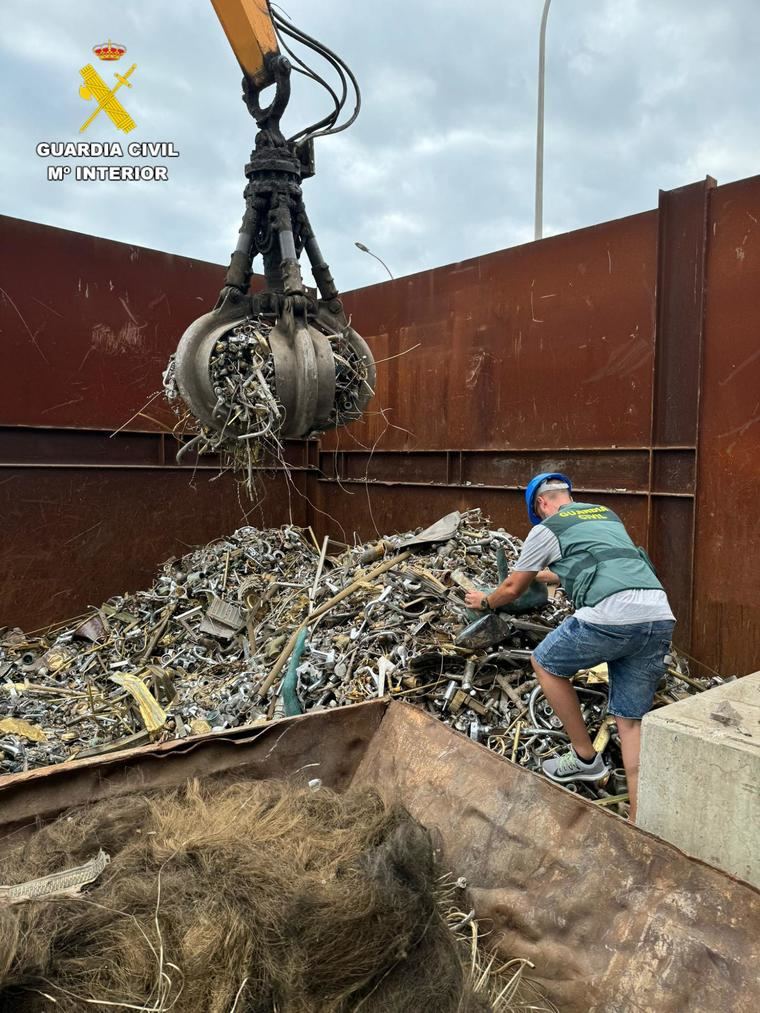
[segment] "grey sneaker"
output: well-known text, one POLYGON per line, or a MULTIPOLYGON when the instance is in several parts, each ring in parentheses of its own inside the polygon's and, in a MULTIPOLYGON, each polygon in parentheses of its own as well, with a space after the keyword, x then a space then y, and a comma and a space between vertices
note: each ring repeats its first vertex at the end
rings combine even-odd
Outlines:
POLYGON ((588 763, 579 758, 572 748, 568 752, 559 757, 552 757, 542 763, 542 771, 550 779, 556 782, 561 783, 576 781, 588 781, 593 782, 601 780, 610 772, 603 760, 601 754, 597 754, 592 762, 588 763))

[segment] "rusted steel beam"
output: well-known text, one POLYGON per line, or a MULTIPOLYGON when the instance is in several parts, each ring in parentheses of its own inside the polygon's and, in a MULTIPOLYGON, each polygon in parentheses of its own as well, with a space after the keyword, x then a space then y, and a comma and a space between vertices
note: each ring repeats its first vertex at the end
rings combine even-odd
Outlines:
POLYGON ((760 493, 760 299, 760 175, 719 187, 711 196, 704 354, 698 452, 699 464, 695 569, 695 600, 692 653, 726 674, 743 674, 757 669, 760 656, 760 583, 757 576, 757 548, 760 543, 760 513, 756 506, 760 493))
POLYGON ((531 477, 539 471, 557 470, 571 474, 578 490, 585 492, 605 492, 626 495, 659 495, 694 496, 693 454, 685 454, 681 448, 669 448, 657 451, 654 488, 650 488, 651 447, 615 448, 597 448, 528 450, 512 448, 504 451, 395 451, 391 450, 324 452, 320 453, 320 471, 323 477, 347 483, 368 481, 388 484, 425 485, 502 489, 524 489, 531 477), (452 457, 457 459, 457 467, 452 469, 452 457))
POLYGON ((690 496, 679 502, 667 496, 650 496, 648 526, 650 551, 669 593, 678 619, 679 642, 691 647, 692 617, 694 598, 694 552, 696 469, 703 353, 709 202, 716 181, 708 176, 704 181, 674 190, 660 192, 659 209, 656 323, 652 391, 651 455, 649 489, 669 493, 675 480, 683 492, 683 478, 690 484, 690 496))
MULTIPOLYGON (((0 469, 8 466, 24 468, 162 468, 190 472, 209 470, 219 471, 220 465, 219 455, 195 455, 191 452, 177 463, 176 454, 182 444, 170 434, 123 431, 117 434, 92 429, 88 430, 0 426, 0 469)), ((282 470, 285 463, 291 471, 301 471, 313 467, 306 452, 307 444, 297 441, 286 441, 284 445, 282 461, 264 459, 259 471, 266 472, 282 470)))

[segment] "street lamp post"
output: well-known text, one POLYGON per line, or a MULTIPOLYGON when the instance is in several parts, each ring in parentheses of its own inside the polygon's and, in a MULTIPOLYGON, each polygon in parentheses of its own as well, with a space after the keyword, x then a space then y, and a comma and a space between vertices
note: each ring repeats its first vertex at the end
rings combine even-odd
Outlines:
POLYGON ((355 246, 361 251, 369 255, 378 261, 384 267, 388 274, 390 279, 394 281, 394 277, 387 265, 380 257, 373 252, 363 243, 356 241, 355 246))
POLYGON ((537 134, 536 159, 535 224, 534 237, 536 241, 542 238, 543 230, 543 172, 544 150, 544 104, 545 82, 545 47, 547 22, 551 0, 545 0, 540 30, 538 84, 537 134))

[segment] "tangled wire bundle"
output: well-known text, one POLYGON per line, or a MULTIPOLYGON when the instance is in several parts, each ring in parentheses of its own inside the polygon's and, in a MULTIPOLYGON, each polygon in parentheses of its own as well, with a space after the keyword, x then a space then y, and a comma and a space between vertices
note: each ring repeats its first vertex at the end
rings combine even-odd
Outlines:
POLYGON ((429 834, 400 807, 387 805, 374 790, 352 790, 345 794, 294 787, 283 781, 244 782, 227 787, 193 781, 176 792, 126 796, 74 811, 38 831, 0 863, 0 882, 19 883, 88 861, 102 847, 112 858, 97 882, 79 896, 52 898, 0 907, 0 1011, 80 1013, 86 1009, 197 1013, 342 1013, 350 1011, 398 1013, 480 1013, 495 1008, 465 967, 468 955, 447 925, 437 898, 438 873, 429 834))
POLYGON ((191 416, 185 406, 176 382, 175 357, 171 357, 163 378, 165 397, 178 416, 187 433, 195 432, 198 440, 196 447, 199 453, 220 453, 236 471, 258 463, 265 451, 277 457, 280 452, 279 434, 284 418, 284 410, 276 395, 274 362, 269 342, 272 325, 260 319, 250 320, 234 328, 217 340, 209 361, 210 378, 216 401, 213 412, 219 428, 206 426, 191 416))
POLYGON ((335 364, 336 388, 335 399, 329 422, 332 427, 344 426, 361 417, 360 404, 365 391, 369 389, 367 366, 348 337, 347 331, 330 336, 330 340, 335 364))

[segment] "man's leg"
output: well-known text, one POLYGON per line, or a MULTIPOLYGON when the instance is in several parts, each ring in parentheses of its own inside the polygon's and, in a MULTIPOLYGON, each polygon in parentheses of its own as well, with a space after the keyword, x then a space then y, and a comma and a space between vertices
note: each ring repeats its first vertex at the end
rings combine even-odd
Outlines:
POLYGON ((636 818, 640 751, 641 721, 628 718, 616 717, 617 727, 620 739, 622 755, 630 801, 629 820, 634 823, 636 818))
POLYGON ((532 655, 531 663, 543 691, 555 714, 559 717, 576 753, 583 760, 589 762, 596 756, 594 748, 583 719, 576 691, 569 679, 556 676, 550 673, 532 655))
POLYGON ((570 680, 579 671, 587 669, 616 656, 625 649, 626 639, 605 635, 602 628, 584 623, 571 616, 549 634, 532 652, 532 664, 540 685, 549 703, 561 721, 572 748, 563 754, 544 760, 540 767, 546 776, 558 783, 567 783, 573 781, 598 782, 607 775, 608 769, 601 755, 596 752, 585 725, 575 689, 570 680))
POLYGON ((630 798, 630 821, 635 822, 637 807, 641 735, 641 718, 650 710, 659 681, 665 672, 665 656, 670 646, 674 625, 673 621, 657 621, 627 627, 632 631, 639 630, 637 649, 609 663, 610 690, 608 712, 615 716, 621 744, 622 755, 630 798))

